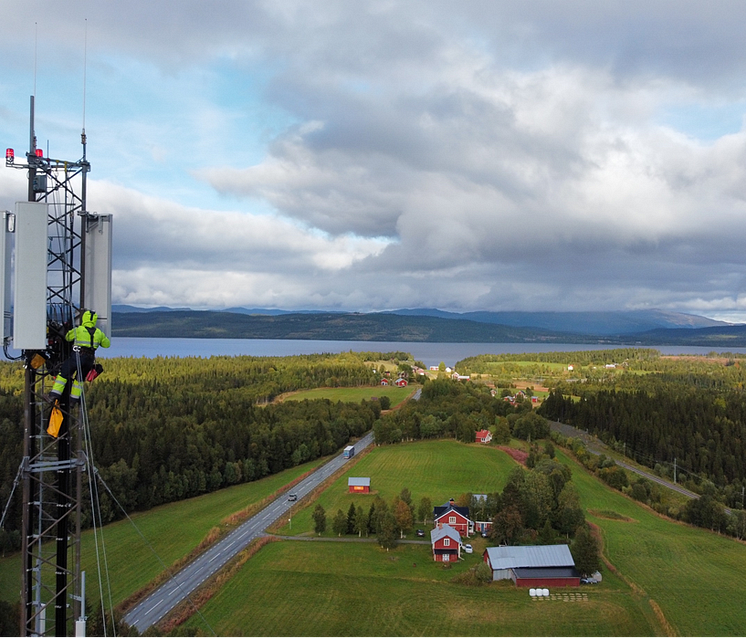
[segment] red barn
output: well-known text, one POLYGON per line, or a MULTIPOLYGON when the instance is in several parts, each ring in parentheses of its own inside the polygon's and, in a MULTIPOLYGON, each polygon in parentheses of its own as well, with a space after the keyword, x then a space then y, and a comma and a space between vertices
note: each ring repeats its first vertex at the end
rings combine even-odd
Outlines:
POLYGON ((483 556, 484 561, 488 563, 493 572, 493 580, 504 580, 511 579, 517 586, 530 587, 549 587, 568 586, 575 587, 579 586, 580 576, 575 567, 573 558, 566 544, 543 546, 514 546, 492 547, 486 549, 483 556))
POLYGON ((470 536, 474 531, 474 523, 469 517, 469 508, 457 506, 452 498, 450 501, 442 506, 435 506, 433 516, 435 528, 443 527, 447 525, 454 529, 464 536, 470 536))
POLYGON ((446 524, 441 527, 431 530, 431 544, 434 562, 451 562, 456 561, 460 558, 461 542, 461 537, 458 531, 446 524))
POLYGON ((400 378, 395 381, 395 385, 399 387, 404 387, 408 386, 408 382, 405 378, 400 378))
POLYGON ((348 477, 348 493, 370 493, 370 477, 348 477))

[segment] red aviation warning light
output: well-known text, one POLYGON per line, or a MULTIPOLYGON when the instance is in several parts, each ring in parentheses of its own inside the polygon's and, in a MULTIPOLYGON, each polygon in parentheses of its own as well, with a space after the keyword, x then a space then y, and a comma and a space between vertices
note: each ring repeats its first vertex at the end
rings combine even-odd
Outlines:
POLYGON ((6 148, 6 166, 9 166, 14 164, 14 149, 10 148, 6 148))

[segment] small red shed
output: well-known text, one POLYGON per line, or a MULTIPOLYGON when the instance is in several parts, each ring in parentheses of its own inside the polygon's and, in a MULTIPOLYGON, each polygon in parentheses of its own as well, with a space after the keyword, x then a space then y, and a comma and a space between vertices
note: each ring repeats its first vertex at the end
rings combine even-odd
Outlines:
POLYGON ((370 477, 348 477, 348 493, 370 493, 370 477))

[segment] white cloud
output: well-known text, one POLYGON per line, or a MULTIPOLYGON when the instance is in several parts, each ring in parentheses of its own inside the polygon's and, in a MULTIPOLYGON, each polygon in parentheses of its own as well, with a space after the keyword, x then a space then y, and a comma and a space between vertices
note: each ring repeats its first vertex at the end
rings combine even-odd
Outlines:
MULTIPOLYGON (((695 0, 613 3, 536 0, 521 2, 379 0, 321 3, 220 0, 212 2, 83 2, 60 4, 32 2, 0 9, 0 29, 9 51, 7 69, 0 72, 0 134, 17 129, 27 107, 28 43, 38 20, 41 104, 39 130, 77 139, 83 19, 88 18, 89 154, 92 163, 91 208, 115 213, 115 300, 130 303, 211 306, 241 305, 362 310, 435 305, 449 309, 541 309, 560 310, 655 307, 713 312, 740 311, 746 285, 746 264, 740 240, 746 230, 746 132, 738 115, 745 102, 746 43, 741 33, 746 4, 733 0, 706 7, 695 0), (712 127, 712 114, 728 113, 728 127, 712 127), (48 105, 64 91, 53 115, 48 105)), ((0 169, 0 201, 11 201, 20 184, 0 169)))

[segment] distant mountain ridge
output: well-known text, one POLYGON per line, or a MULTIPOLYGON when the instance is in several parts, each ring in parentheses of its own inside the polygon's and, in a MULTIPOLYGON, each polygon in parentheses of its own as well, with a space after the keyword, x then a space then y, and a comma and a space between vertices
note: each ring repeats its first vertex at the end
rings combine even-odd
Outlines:
POLYGON ((435 316, 443 318, 458 319, 528 328, 534 328, 578 334, 606 336, 640 333, 658 329, 686 328, 690 329, 721 326, 729 326, 727 323, 695 315, 658 310, 567 312, 480 311, 463 313, 452 313, 434 309, 401 309, 390 313, 411 316, 435 316))
MULTIPOLYGON (((378 313, 353 313, 342 311, 297 310, 291 311, 278 309, 248 308, 237 307, 213 312, 249 315, 275 316, 303 314, 326 315, 374 315, 378 314, 414 317, 434 317, 442 319, 502 325, 517 328, 527 328, 580 335, 613 336, 635 334, 660 329, 726 327, 730 324, 695 315, 658 310, 569 312, 479 311, 460 313, 450 312, 432 308, 391 310, 378 313)), ((133 306, 119 305, 112 308, 114 312, 159 312, 192 311, 187 308, 138 308, 133 306)))
POLYGON ((699 345, 716 348, 746 347, 746 325, 734 326, 692 315, 646 311, 626 313, 469 313, 463 315, 432 310, 433 314, 445 313, 446 317, 412 313, 416 310, 375 313, 358 313, 290 312, 275 310, 238 312, 202 310, 129 308, 125 306, 114 306, 112 336, 127 337, 149 337, 263 339, 441 342, 613 344, 642 345, 699 345), (499 319, 558 326, 571 326, 573 330, 564 331, 534 326, 511 325, 498 323, 499 319), (662 323, 673 327, 656 327, 662 323))

